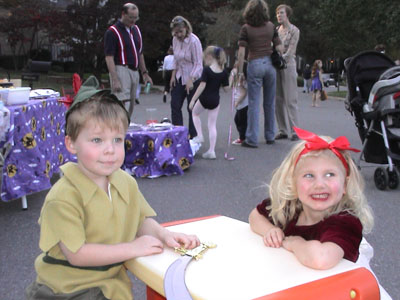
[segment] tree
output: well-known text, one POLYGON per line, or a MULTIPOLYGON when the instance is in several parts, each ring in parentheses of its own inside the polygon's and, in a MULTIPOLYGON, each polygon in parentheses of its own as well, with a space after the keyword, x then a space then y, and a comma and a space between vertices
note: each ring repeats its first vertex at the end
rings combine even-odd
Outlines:
MULTIPOLYGON (((4 17, 0 18, 0 32, 5 33, 7 41, 11 50, 14 63, 14 67, 17 71, 18 65, 17 57, 22 56, 29 57, 36 43, 37 48, 40 48, 43 42, 47 40, 47 28, 50 28, 54 20, 53 17, 54 13, 48 1, 42 0, 35 1, 23 0, 13 1, 7 0, 2 2, 3 7, 9 10, 8 15, 4 17)), ((30 57, 33 59, 36 57, 30 57)))
POLYGON ((174 16, 180 15, 189 20, 193 27, 193 32, 204 42, 206 34, 207 19, 205 13, 209 8, 205 0, 168 1, 148 0, 139 0, 134 2, 139 7, 140 17, 138 24, 143 34, 145 55, 148 66, 154 72, 157 68, 157 60, 162 60, 172 42, 170 23, 174 16))
POLYGON ((70 48, 72 52, 67 55, 72 55, 78 68, 78 72, 82 77, 86 69, 93 72, 99 78, 101 78, 104 58, 103 41, 103 37, 105 29, 110 18, 110 13, 104 5, 102 0, 92 1, 75 0, 74 3, 68 6, 65 11, 58 11, 58 18, 62 21, 51 29, 51 40, 66 43, 70 48))
MULTIPOLYGON (((388 54, 395 58, 400 56, 400 32, 397 25, 397 21, 400 14, 400 6, 392 0, 375 1, 371 0, 313 0, 305 1, 287 0, 283 2, 292 7, 294 13, 289 20, 300 29, 300 38, 297 50, 297 54, 303 58, 306 62, 311 63, 316 59, 324 60, 338 58, 344 59, 364 50, 373 49, 376 44, 381 43, 386 44, 388 54)), ((219 14, 215 24, 209 27, 209 37, 212 41, 215 36, 223 39, 226 35, 233 36, 237 26, 221 26, 226 18, 233 15, 239 16, 249 0, 231 0, 226 12, 219 14)), ((275 10, 278 5, 284 3, 280 0, 267 1, 270 12, 271 21, 277 25, 275 15, 275 10)), ((240 22, 238 18, 231 18, 231 22, 240 22)))

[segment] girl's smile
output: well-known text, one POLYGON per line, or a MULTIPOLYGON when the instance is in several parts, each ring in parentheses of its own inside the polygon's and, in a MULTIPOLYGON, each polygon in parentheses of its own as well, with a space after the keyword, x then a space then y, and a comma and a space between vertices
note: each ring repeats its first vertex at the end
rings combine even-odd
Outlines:
POLYGON ((324 193, 322 194, 312 194, 311 196, 313 200, 318 201, 326 201, 328 199, 329 195, 328 193, 324 193))

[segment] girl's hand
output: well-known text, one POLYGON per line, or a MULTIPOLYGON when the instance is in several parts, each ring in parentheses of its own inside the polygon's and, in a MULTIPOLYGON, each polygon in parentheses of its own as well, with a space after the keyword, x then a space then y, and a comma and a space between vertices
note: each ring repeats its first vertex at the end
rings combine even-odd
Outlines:
POLYGON ((282 245, 286 250, 293 252, 294 244, 297 242, 303 242, 305 241, 302 237, 298 236, 288 236, 284 238, 282 245))
POLYGON ((162 253, 163 249, 163 243, 158 239, 152 236, 148 235, 144 235, 137 238, 131 242, 132 250, 136 257, 146 256, 156 254, 162 253))
POLYGON ((170 231, 167 231, 164 237, 164 243, 168 246, 172 248, 180 247, 182 246, 186 249, 192 249, 200 245, 200 241, 197 236, 193 235, 187 235, 183 233, 174 232, 170 231))
POLYGON ((193 81, 189 78, 186 84, 186 91, 188 95, 193 88, 193 81))
POLYGON ((196 101, 192 100, 189 105, 189 110, 192 111, 194 107, 195 103, 195 102, 196 101))
POLYGON ((268 247, 279 248, 282 246, 282 241, 284 240, 285 236, 283 230, 278 227, 273 227, 267 232, 263 239, 264 240, 264 244, 268 247))

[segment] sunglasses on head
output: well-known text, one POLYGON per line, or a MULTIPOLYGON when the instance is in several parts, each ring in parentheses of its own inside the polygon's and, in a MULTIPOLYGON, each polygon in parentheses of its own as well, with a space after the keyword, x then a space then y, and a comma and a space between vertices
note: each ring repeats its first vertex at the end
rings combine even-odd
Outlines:
POLYGON ((170 25, 171 29, 172 28, 175 26, 179 24, 185 24, 185 20, 181 17, 177 17, 173 19, 170 25))

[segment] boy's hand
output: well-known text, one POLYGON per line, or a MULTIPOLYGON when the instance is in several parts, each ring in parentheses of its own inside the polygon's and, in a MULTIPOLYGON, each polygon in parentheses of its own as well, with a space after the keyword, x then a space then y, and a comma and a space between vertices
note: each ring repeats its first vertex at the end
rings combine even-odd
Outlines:
POLYGON ((277 227, 273 227, 267 232, 263 239, 266 246, 276 248, 280 248, 285 237, 284 233, 281 229, 277 227))
POLYGON ((137 238, 131 242, 132 246, 132 250, 137 257, 150 255, 157 254, 161 253, 163 250, 163 243, 158 239, 152 236, 148 235, 144 235, 137 238))
POLYGON ((200 245, 200 241, 197 236, 193 235, 187 235, 183 233, 174 232, 170 231, 167 231, 164 237, 164 241, 166 245, 172 248, 181 247, 183 246, 186 249, 192 249, 200 245))

